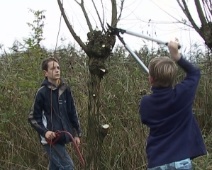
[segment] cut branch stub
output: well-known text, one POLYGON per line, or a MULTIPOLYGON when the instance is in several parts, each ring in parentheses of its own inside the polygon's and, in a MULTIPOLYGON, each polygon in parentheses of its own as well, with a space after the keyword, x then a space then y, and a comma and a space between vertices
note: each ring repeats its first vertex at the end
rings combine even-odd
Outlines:
POLYGON ((107 32, 105 34, 101 31, 97 31, 95 30, 93 31, 88 33, 87 35, 88 39, 87 46, 86 54, 88 55, 89 59, 89 69, 90 73, 96 75, 100 78, 104 78, 102 77, 108 72, 105 66, 105 61, 111 54, 111 52, 115 43, 115 36, 109 34, 111 33, 107 32))
POLYGON ((108 134, 109 126, 108 124, 103 124, 105 125, 101 125, 100 130, 101 139, 104 140, 104 139, 107 135, 108 134))
POLYGON ((107 72, 108 74, 108 70, 105 68, 104 64, 104 61, 102 59, 98 58, 90 57, 89 60, 89 69, 90 73, 96 75, 100 78, 104 78, 103 77, 107 72))
POLYGON ((87 43, 87 52, 86 52, 89 57, 101 58, 105 58, 105 59, 109 57, 113 48, 113 47, 115 43, 115 36, 109 34, 111 33, 107 32, 105 34, 101 31, 98 31, 94 30, 94 31, 87 33, 88 42, 87 43))

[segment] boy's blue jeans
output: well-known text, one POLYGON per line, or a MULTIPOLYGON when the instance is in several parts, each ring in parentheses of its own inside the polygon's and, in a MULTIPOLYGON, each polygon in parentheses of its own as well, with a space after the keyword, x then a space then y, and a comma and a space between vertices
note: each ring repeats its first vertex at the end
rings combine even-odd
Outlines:
POLYGON ((65 145, 55 144, 53 146, 47 145, 43 145, 44 149, 48 155, 49 159, 49 170, 74 170, 74 166, 73 162, 68 153, 65 147, 65 145))
POLYGON ((192 170, 192 164, 190 159, 188 158, 189 159, 185 159, 180 161, 174 162, 160 166, 152 168, 148 168, 148 170, 192 170))

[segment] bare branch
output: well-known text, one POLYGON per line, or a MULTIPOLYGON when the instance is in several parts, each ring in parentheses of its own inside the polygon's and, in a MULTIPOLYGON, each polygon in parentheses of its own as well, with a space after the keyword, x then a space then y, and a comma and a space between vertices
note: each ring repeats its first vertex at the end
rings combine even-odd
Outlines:
POLYGON ((103 16, 103 20, 102 18, 103 22, 102 20, 103 24, 105 24, 105 17, 104 13, 105 15, 104 9, 103 0, 101 0, 102 10, 103 16))
POLYGON ((84 0, 81 0, 81 3, 80 3, 77 1, 75 0, 75 2, 77 2, 77 3, 81 8, 83 12, 85 18, 90 31, 91 32, 93 32, 93 29, 89 18, 85 9, 84 4, 84 0))
POLYGON ((59 7, 62 15, 67 26, 69 30, 74 38, 84 51, 87 51, 87 47, 86 46, 82 41, 79 36, 78 37, 74 30, 67 17, 64 10, 63 5, 60 0, 57 0, 58 2, 59 7))
POLYGON ((80 4, 77 0, 74 0, 79 6, 80 4))
MULTIPOLYGON (((102 21, 98 11, 94 2, 94 0, 92 0, 93 5, 97 14, 98 18, 102 28, 104 31, 105 33, 104 24, 102 21)), ((104 8, 103 7, 103 9, 104 9, 104 8)))
POLYGON ((212 2, 211 1, 207 2, 209 1, 206 1, 208 5, 208 9, 209 9, 211 16, 212 14, 212 2))
POLYGON ((202 0, 203 5, 204 9, 204 13, 206 20, 207 21, 208 21, 207 8, 207 4, 203 1, 205 0, 202 0))
POLYGON ((201 34, 200 28, 197 26, 192 17, 189 10, 187 5, 185 1, 186 0, 182 0, 182 3, 184 4, 181 4, 180 0, 177 0, 178 3, 180 7, 186 16, 189 20, 195 30, 200 34, 201 34))
POLYGON ((112 10, 111 26, 114 27, 118 26, 117 25, 118 20, 117 17, 117 5, 116 0, 111 0, 112 10))
POLYGON ((200 20, 203 26, 207 25, 207 24, 203 11, 199 0, 195 0, 195 3, 196 7, 199 17, 200 20))
POLYGON ((121 3, 120 9, 120 13, 118 17, 118 22, 120 20, 123 9, 124 3, 125 0, 122 0, 121 3))
POLYGON ((207 1, 203 0, 202 0, 203 6, 204 7, 205 15, 207 22, 211 22, 212 10, 212 3, 206 0, 207 1))

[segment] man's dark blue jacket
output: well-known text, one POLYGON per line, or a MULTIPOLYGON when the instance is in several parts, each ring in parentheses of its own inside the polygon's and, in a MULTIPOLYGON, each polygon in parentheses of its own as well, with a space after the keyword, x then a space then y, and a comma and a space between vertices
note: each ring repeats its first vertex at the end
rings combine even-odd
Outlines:
MULTIPOLYGON (((48 131, 67 131, 73 135, 74 136, 78 135, 79 136, 81 135, 81 131, 80 126, 78 119, 77 113, 75 107, 74 101, 72 96, 70 88, 63 82, 61 80, 60 86, 56 87, 45 79, 42 84, 40 90, 39 88, 36 94, 35 99, 35 100, 29 115, 28 120, 29 122, 32 126, 38 133, 41 139, 41 144, 46 144, 47 142, 44 137, 45 137, 45 133, 48 131)), ((70 138, 66 135, 62 135, 58 141, 58 143, 64 144, 70 141, 70 138)))
POLYGON ((200 70, 182 57, 177 63, 186 73, 185 79, 174 87, 161 88, 159 87, 152 87, 152 94, 145 96, 141 99, 139 112, 140 114, 142 123, 146 124, 150 129, 149 135, 147 141, 146 154, 147 152, 148 166, 150 168, 155 167, 169 163, 182 160, 188 158, 194 158, 206 154, 206 150, 201 133, 194 115, 192 111, 192 106, 195 96, 196 91, 200 77, 200 70))

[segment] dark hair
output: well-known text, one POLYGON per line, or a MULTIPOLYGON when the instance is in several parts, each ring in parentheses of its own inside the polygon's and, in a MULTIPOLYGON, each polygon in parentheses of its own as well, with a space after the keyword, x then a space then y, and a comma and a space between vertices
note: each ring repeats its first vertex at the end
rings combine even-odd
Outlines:
POLYGON ((44 59, 42 63, 41 69, 47 71, 48 71, 48 63, 52 61, 54 61, 58 63, 59 63, 57 59, 53 57, 49 57, 49 58, 44 59))

